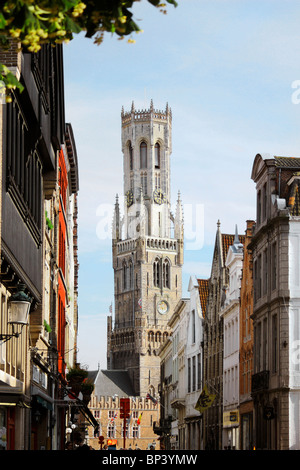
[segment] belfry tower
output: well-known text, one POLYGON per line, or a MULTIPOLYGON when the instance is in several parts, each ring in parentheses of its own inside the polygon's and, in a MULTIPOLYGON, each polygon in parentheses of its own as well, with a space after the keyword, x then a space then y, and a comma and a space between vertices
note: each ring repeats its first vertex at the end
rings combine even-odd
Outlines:
POLYGON ((136 111, 133 104, 130 112, 121 112, 124 185, 124 214, 121 218, 120 203, 117 195, 114 212, 112 244, 115 298, 115 318, 108 328, 108 368, 113 369, 124 369, 128 370, 136 395, 145 396, 148 392, 155 395, 160 381, 160 359, 158 355, 158 349, 171 333, 167 323, 182 293, 183 235, 183 215, 180 194, 173 214, 171 210, 170 179, 170 157, 172 150, 172 114, 167 104, 165 112, 154 110, 152 100, 149 110, 136 111))

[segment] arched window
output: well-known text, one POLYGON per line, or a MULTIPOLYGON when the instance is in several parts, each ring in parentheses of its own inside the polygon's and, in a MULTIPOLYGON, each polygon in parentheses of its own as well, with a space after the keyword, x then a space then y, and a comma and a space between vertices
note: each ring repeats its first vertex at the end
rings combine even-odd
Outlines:
POLYGON ((124 261, 123 268, 123 290, 126 290, 127 288, 127 266, 125 262, 124 261))
POLYGON ((155 146, 155 168, 160 168, 160 147, 159 143, 156 143, 155 146))
POLYGON ((153 266, 153 284, 155 287, 159 287, 160 285, 160 263, 158 258, 156 259, 155 260, 153 266))
POLYGON ((132 146, 130 141, 128 145, 129 157, 129 163, 130 171, 134 170, 133 169, 133 151, 132 146))
POLYGON ((162 273, 163 287, 168 288, 170 288, 170 263, 167 259, 163 261, 162 269, 162 273))
POLYGON ((129 288, 132 289, 133 287, 133 264, 131 261, 129 264, 129 288))
POLYGON ((140 168, 147 168, 147 145, 143 140, 140 145, 140 168))

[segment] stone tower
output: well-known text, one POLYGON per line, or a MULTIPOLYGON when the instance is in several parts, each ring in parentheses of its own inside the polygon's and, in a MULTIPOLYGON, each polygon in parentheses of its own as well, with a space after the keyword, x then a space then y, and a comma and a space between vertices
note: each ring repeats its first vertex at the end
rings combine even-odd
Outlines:
POLYGON ((110 320, 108 331, 108 363, 110 369, 127 369, 137 396, 144 396, 148 393, 155 395, 160 381, 160 360, 158 354, 159 347, 169 337, 170 329, 167 324, 182 293, 183 235, 183 217, 182 206, 179 193, 174 215, 171 210, 170 179, 170 167, 172 119, 171 111, 167 104, 165 112, 154 110, 152 100, 150 110, 136 111, 133 104, 130 112, 121 112, 124 185, 124 214, 121 218, 120 203, 117 195, 114 212, 112 244, 115 298, 115 313, 114 324, 110 320))

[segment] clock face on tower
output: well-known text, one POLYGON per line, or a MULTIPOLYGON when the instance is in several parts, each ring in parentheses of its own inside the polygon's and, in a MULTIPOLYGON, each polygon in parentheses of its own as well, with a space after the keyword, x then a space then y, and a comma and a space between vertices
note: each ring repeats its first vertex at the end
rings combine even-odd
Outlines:
POLYGON ((160 314, 166 314, 168 312, 169 306, 167 302, 163 300, 159 301, 157 305, 157 309, 160 314))
POLYGON ((156 189, 153 194, 154 200, 157 204, 161 204, 167 201, 164 194, 162 190, 160 189, 156 189))
POLYGON ((126 193, 126 201, 127 207, 130 207, 133 203, 133 194, 131 190, 128 190, 126 193))

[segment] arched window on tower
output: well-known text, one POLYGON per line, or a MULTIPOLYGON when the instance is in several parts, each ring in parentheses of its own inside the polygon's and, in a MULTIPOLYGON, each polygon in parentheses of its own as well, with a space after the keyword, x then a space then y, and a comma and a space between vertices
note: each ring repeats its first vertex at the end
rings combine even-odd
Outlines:
POLYGON ((160 168, 160 147, 159 143, 156 143, 155 146, 155 168, 160 168))
POLYGON ((123 266, 123 290, 126 290, 127 288, 127 265, 124 261, 123 266))
POLYGON ((130 141, 128 145, 129 157, 129 163, 130 171, 134 170, 133 169, 133 149, 130 141))
POLYGON ((157 258, 156 258, 153 264, 153 284, 155 287, 159 287, 160 285, 160 260, 157 258))
POLYGON ((162 275, 163 287, 168 288, 170 288, 170 263, 168 259, 166 259, 163 261, 162 268, 162 275))
POLYGON ((133 264, 130 260, 129 267, 129 288, 132 289, 133 287, 133 264))
POLYGON ((140 168, 145 169, 147 168, 147 145, 143 140, 140 145, 140 168))

